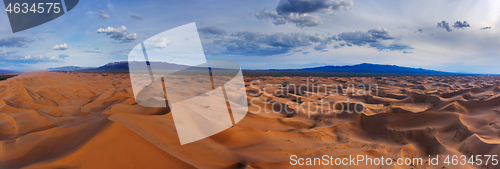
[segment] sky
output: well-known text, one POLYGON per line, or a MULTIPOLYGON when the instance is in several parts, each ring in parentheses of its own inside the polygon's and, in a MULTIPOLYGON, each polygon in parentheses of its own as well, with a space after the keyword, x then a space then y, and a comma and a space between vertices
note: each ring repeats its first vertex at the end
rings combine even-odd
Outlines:
MULTIPOLYGON (((128 54, 137 45, 145 40, 170 29, 195 22, 207 60, 229 60, 237 62, 245 69, 287 69, 335 65, 351 65, 363 63, 386 64, 453 72, 488 74, 500 74, 499 61, 500 47, 500 1, 492 0, 407 0, 403 1, 387 0, 250 0, 243 1, 225 0, 194 0, 172 1, 148 0, 137 1, 123 0, 87 0, 79 2, 75 8, 60 17, 39 26, 13 34, 6 12, 0 12, 0 69, 19 70, 31 70, 67 66, 95 67, 111 62, 128 60, 128 54)), ((160 45, 168 47, 167 40, 160 45)))

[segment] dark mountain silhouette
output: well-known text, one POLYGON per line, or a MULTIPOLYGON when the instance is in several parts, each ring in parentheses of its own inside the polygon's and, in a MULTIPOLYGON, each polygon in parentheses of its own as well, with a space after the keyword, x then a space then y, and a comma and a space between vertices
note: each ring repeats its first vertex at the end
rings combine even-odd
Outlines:
POLYGON ((249 76, 261 76, 265 75, 272 76, 440 76, 461 75, 465 75, 467 74, 454 73, 416 68, 404 67, 393 65, 383 65, 367 63, 357 64, 359 65, 337 66, 326 66, 310 68, 298 69, 282 69, 260 70, 248 70, 244 71, 244 75, 249 76))
MULTIPOLYGON (((130 64, 134 67, 143 67, 144 62, 133 61, 131 62, 125 61, 121 61, 119 62, 115 62, 109 63, 99 67, 88 67, 68 66, 56 68, 49 68, 49 70, 58 71, 79 71, 98 72, 128 72, 129 70, 129 64, 130 64)), ((151 66, 152 69, 159 70, 174 70, 188 68, 188 66, 174 64, 162 62, 150 62, 151 66)), ((145 71, 148 69, 144 69, 145 71)))
POLYGON ((324 72, 338 72, 361 73, 386 73, 407 74, 449 74, 448 72, 436 71, 432 70, 428 70, 420 68, 416 68, 404 67, 393 65, 382 65, 366 63, 361 64, 349 66, 327 66, 311 68, 299 69, 297 69, 301 71, 324 72))
POLYGON ((12 73, 16 73, 17 71, 8 70, 2 69, 0 69, 0 74, 7 74, 12 73))
MULTIPOLYGON (((404 67, 393 65, 383 65, 367 63, 361 63, 363 64, 344 66, 327 66, 299 69, 280 69, 258 70, 243 70, 243 74, 246 76, 440 76, 461 75, 465 75, 467 74, 454 73, 416 68, 404 67)), ((85 68, 70 66, 59 68, 55 68, 50 70, 63 71, 77 71, 100 72, 123 72, 125 73, 129 71, 129 63, 134 67, 144 67, 139 65, 144 65, 144 62, 132 61, 133 62, 122 61, 118 62, 109 63, 103 66, 95 68, 85 68)), ((162 62, 150 62, 151 68, 154 70, 176 70, 190 68, 189 66, 162 62)))
MULTIPOLYGON (((109 63, 103 66, 96 68, 89 69, 87 70, 104 71, 128 71, 129 69, 129 65, 130 63, 132 67, 139 67, 144 68, 144 62, 132 61, 133 62, 124 61, 120 61, 122 62, 117 62, 109 63)), ((188 68, 189 66, 175 64, 163 62, 150 62, 151 68, 151 69, 156 70, 175 70, 188 68)), ((148 69, 143 69, 146 70, 148 69)))
POLYGON ((48 70, 64 71, 72 71, 85 69, 89 69, 92 67, 87 67, 71 66, 63 66, 65 67, 49 68, 48 70))

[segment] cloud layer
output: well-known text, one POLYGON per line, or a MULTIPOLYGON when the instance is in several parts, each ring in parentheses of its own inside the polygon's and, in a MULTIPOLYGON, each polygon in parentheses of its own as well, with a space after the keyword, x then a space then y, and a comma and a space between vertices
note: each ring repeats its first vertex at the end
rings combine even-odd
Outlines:
POLYGON ((215 27, 211 26, 213 27, 207 27, 199 28, 198 31, 200 34, 207 36, 217 36, 215 37, 223 36, 227 34, 225 30, 215 27))
POLYGON ((462 29, 465 28, 470 27, 470 26, 466 21, 460 22, 462 21, 456 21, 454 24, 455 29, 456 28, 460 28, 462 29))
POLYGON ((98 48, 93 49, 95 50, 88 50, 82 51, 85 53, 103 53, 102 49, 98 48))
POLYGON ((448 32, 451 32, 452 30, 448 22, 444 21, 437 23, 437 27, 445 28, 448 32))
POLYGON ((298 13, 299 14, 312 13, 323 12, 330 13, 336 10, 347 10, 351 7, 354 6, 354 2, 351 0, 281 0, 278 5, 276 9, 276 11, 280 14, 298 13))
POLYGON ((319 25, 324 23, 320 16, 313 14, 324 13, 332 13, 333 11, 348 10, 356 4, 351 0, 281 0, 276 8, 276 11, 272 11, 264 10, 254 15, 259 19, 272 19, 275 25, 283 25, 288 22, 294 23, 298 27, 311 27, 319 25))
POLYGON ((19 55, 18 56, 17 51, 0 51, 0 62, 5 62, 17 64, 34 64, 48 62, 57 62, 61 61, 65 58, 67 58, 64 56, 55 57, 44 55, 39 55, 35 56, 29 55, 19 55))
MULTIPOLYGON (((388 30, 379 28, 369 30, 366 32, 357 31, 353 32, 345 32, 332 36, 310 35, 303 33, 282 33, 266 34, 254 32, 236 32, 215 38, 210 45, 210 52, 215 53, 221 53, 231 55, 254 56, 266 56, 286 54, 291 52, 311 49, 324 52, 328 50, 329 46, 334 49, 345 47, 360 46, 365 46, 379 50, 401 51, 413 49, 410 45, 395 42, 400 40, 390 35, 388 30)), ((204 31, 200 34, 214 34, 214 32, 204 31)), ((213 30, 222 30, 217 28, 213 30)))
MULTIPOLYGON (((460 22, 462 21, 456 21, 453 26, 455 28, 456 28, 462 29, 467 28, 471 26, 467 23, 467 21, 460 22)), ((452 32, 452 30, 449 23, 445 21, 444 21, 437 23, 437 27, 440 27, 445 29, 449 32, 452 32)))
POLYGON ((34 40, 30 38, 26 37, 20 37, 14 36, 16 37, 10 37, 0 38, 0 47, 27 47, 27 44, 33 42, 34 42, 34 40))
POLYGON ((221 49, 225 49, 221 53, 233 55, 258 56, 263 56, 276 55, 288 53, 296 49, 296 48, 310 46, 316 43, 320 42, 321 39, 315 36, 309 35, 302 33, 292 33, 288 34, 280 33, 270 34, 266 34, 251 32, 237 32, 232 34, 228 37, 221 40, 215 40, 214 44, 218 45, 221 49))
POLYGON ((344 32, 340 34, 333 38, 333 40, 337 41, 341 41, 345 42, 333 47, 338 48, 346 46, 364 46, 366 45, 370 47, 375 48, 379 50, 389 50, 393 51, 397 50, 400 51, 404 50, 413 49, 410 45, 399 43, 393 42, 388 45, 382 42, 390 40, 394 40, 397 39, 390 35, 386 29, 376 28, 377 29, 372 29, 365 32, 358 31, 352 32, 344 32))

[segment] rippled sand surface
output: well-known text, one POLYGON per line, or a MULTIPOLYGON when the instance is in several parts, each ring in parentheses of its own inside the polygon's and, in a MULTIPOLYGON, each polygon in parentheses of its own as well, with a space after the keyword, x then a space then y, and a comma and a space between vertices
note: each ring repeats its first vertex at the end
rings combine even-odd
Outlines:
MULTIPOLYGON (((427 157, 431 155, 449 155, 500 154, 500 88, 500 76, 412 77, 245 77, 249 109, 247 116, 233 127, 205 139, 184 145, 180 145, 171 114, 167 108, 149 108, 140 106, 135 102, 128 74, 84 73, 68 73, 47 72, 24 74, 0 82, 0 168, 207 168, 290 168, 290 154, 305 158, 326 155, 337 157, 362 154, 371 157, 427 157)), ((359 168, 442 168, 442 166, 355 166, 359 168)), ((445 166, 449 168, 479 168, 476 166, 445 166)), ((315 166, 319 168, 332 168, 332 166, 315 166)), ((312 166, 293 166, 299 168, 309 168, 312 166)))

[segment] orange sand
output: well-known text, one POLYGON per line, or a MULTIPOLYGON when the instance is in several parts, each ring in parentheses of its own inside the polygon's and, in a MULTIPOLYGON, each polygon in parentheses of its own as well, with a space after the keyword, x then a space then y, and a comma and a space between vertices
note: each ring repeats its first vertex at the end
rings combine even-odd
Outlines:
MULTIPOLYGON (((499 77, 491 76, 451 77, 373 77, 351 78, 263 77, 246 77, 248 100, 252 101, 247 116, 233 127, 208 138, 181 146, 178 139, 171 113, 165 108, 147 108, 136 104, 127 74, 82 73, 65 73, 44 72, 25 74, 0 82, 0 169, 21 168, 239 168, 310 168, 310 166, 290 166, 290 155, 320 158, 323 154, 341 158, 360 154, 372 157, 426 157, 430 155, 445 155, 500 154, 500 100, 499 77), (338 95, 315 91, 310 87, 315 84, 378 84, 378 95, 371 90, 365 95, 343 89, 338 95), (338 102, 346 107, 355 108, 354 102, 363 102, 366 109, 361 114, 344 112, 337 114, 330 112, 339 108, 329 106, 338 102), (298 88, 270 86, 264 88, 264 84, 304 84, 308 81, 311 86, 298 88), (276 91, 280 91, 283 95, 275 95, 276 91)), ((355 168, 448 168, 477 168, 481 166, 425 166, 355 166, 355 168)), ((315 166, 319 168, 354 168, 353 166, 315 166)), ((334 86, 328 86, 325 90, 330 91, 334 86)))

